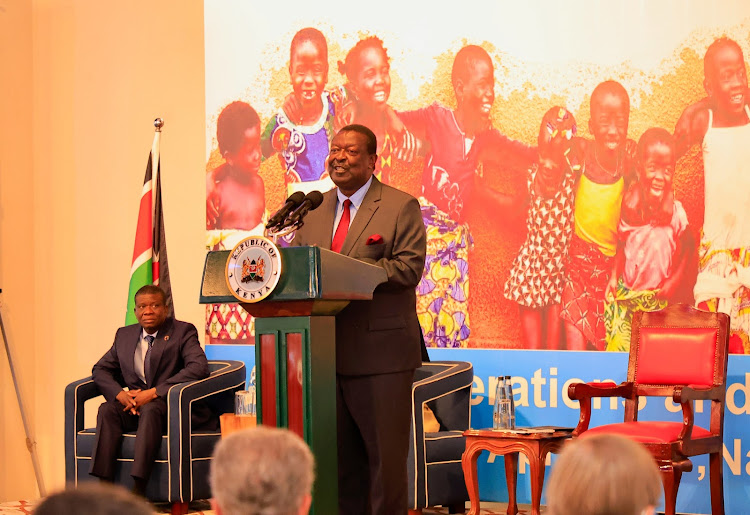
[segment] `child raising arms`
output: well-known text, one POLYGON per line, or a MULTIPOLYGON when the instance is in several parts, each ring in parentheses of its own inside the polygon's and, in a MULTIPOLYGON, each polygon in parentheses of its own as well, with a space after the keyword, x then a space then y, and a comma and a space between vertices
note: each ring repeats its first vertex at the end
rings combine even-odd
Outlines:
POLYGON ((668 302, 673 301, 694 250, 694 242, 690 232, 686 230, 688 222, 686 213, 681 203, 674 198, 672 183, 676 160, 675 140, 669 132, 661 128, 649 128, 640 138, 636 154, 637 182, 629 187, 623 198, 621 216, 618 228, 618 247, 606 293, 608 302, 604 315, 606 328, 607 351, 628 351, 630 347, 631 322, 634 311, 654 311, 665 308, 668 302))
POLYGON ((581 169, 571 147, 572 139, 577 131, 574 117, 564 107, 552 107, 543 117, 538 139, 539 161, 531 166, 528 172, 528 186, 529 206, 526 220, 527 236, 514 262, 504 289, 505 297, 518 303, 526 349, 558 349, 560 341, 560 310, 561 294, 564 282, 564 265, 573 228, 572 224, 574 195, 577 173, 581 169))
POLYGON ((486 50, 476 45, 466 45, 455 56, 451 72, 451 80, 457 107, 453 110, 435 103, 422 109, 397 113, 407 129, 419 139, 430 145, 423 172, 420 202, 427 233, 427 254, 425 272, 418 288, 418 314, 428 346, 445 347, 467 347, 470 334, 468 301, 469 295, 469 251, 473 241, 466 219, 468 209, 502 210, 506 213, 514 211, 515 203, 511 197, 490 188, 480 174, 480 163, 488 151, 521 170, 526 170, 537 158, 536 149, 508 138, 492 127, 491 112, 495 99, 494 63, 486 50))

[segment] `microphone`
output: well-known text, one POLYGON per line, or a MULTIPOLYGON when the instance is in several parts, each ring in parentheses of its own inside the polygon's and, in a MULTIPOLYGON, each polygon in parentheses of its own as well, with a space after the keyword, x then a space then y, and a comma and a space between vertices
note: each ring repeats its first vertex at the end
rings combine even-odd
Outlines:
POLYGON ((317 208, 323 202, 323 194, 318 191, 312 191, 306 195, 299 207, 290 214, 281 226, 282 229, 293 225, 301 226, 302 219, 305 217, 308 212, 317 208))
POLYGON ((290 212, 298 208, 305 198, 304 192, 298 191, 288 197, 284 204, 268 221, 266 225, 266 229, 282 224, 286 219, 290 212))

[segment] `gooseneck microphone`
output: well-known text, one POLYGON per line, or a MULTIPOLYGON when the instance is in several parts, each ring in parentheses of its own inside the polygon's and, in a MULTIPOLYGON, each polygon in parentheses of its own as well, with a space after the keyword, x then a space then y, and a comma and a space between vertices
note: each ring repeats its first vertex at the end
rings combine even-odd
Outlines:
POLYGON ((307 194, 299 206, 286 218, 281 227, 282 228, 293 226, 301 227, 303 219, 309 211, 316 209, 323 202, 323 194, 318 191, 312 191, 307 194))
POLYGON ((290 213, 299 207, 306 198, 304 192, 297 191, 288 197, 283 205, 268 221, 265 227, 269 229, 276 226, 283 227, 282 225, 285 221, 290 213))

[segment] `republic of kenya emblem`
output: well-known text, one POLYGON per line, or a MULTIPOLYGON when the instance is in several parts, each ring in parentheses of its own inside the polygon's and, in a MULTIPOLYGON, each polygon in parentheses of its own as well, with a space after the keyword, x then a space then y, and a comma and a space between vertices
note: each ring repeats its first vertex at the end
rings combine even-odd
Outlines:
POLYGON ((233 296, 242 302, 254 303, 264 299, 270 294, 276 286, 280 277, 281 269, 281 257, 278 247, 270 240, 261 236, 252 236, 241 241, 231 250, 227 263, 225 272, 227 284, 233 296))

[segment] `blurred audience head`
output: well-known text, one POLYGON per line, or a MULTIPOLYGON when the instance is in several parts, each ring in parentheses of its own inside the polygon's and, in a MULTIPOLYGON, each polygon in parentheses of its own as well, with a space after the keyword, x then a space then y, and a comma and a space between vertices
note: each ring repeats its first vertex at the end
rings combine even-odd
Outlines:
POLYGON ((154 509, 144 500, 120 486, 102 482, 81 483, 78 488, 70 488, 50 495, 41 502, 33 511, 33 515, 119 515, 123 514, 134 515, 154 515, 154 509))
POLYGON ((314 478, 314 460, 310 450, 304 441, 295 434, 285 429, 266 427, 258 427, 233 433, 218 444, 215 451, 211 469, 212 506, 218 515, 289 515, 308 514, 310 506, 312 485, 314 478))
POLYGON ((566 446, 553 466, 547 493, 548 508, 552 515, 652 515, 662 493, 660 474, 651 454, 640 444, 622 436, 601 434, 577 439, 566 446))

